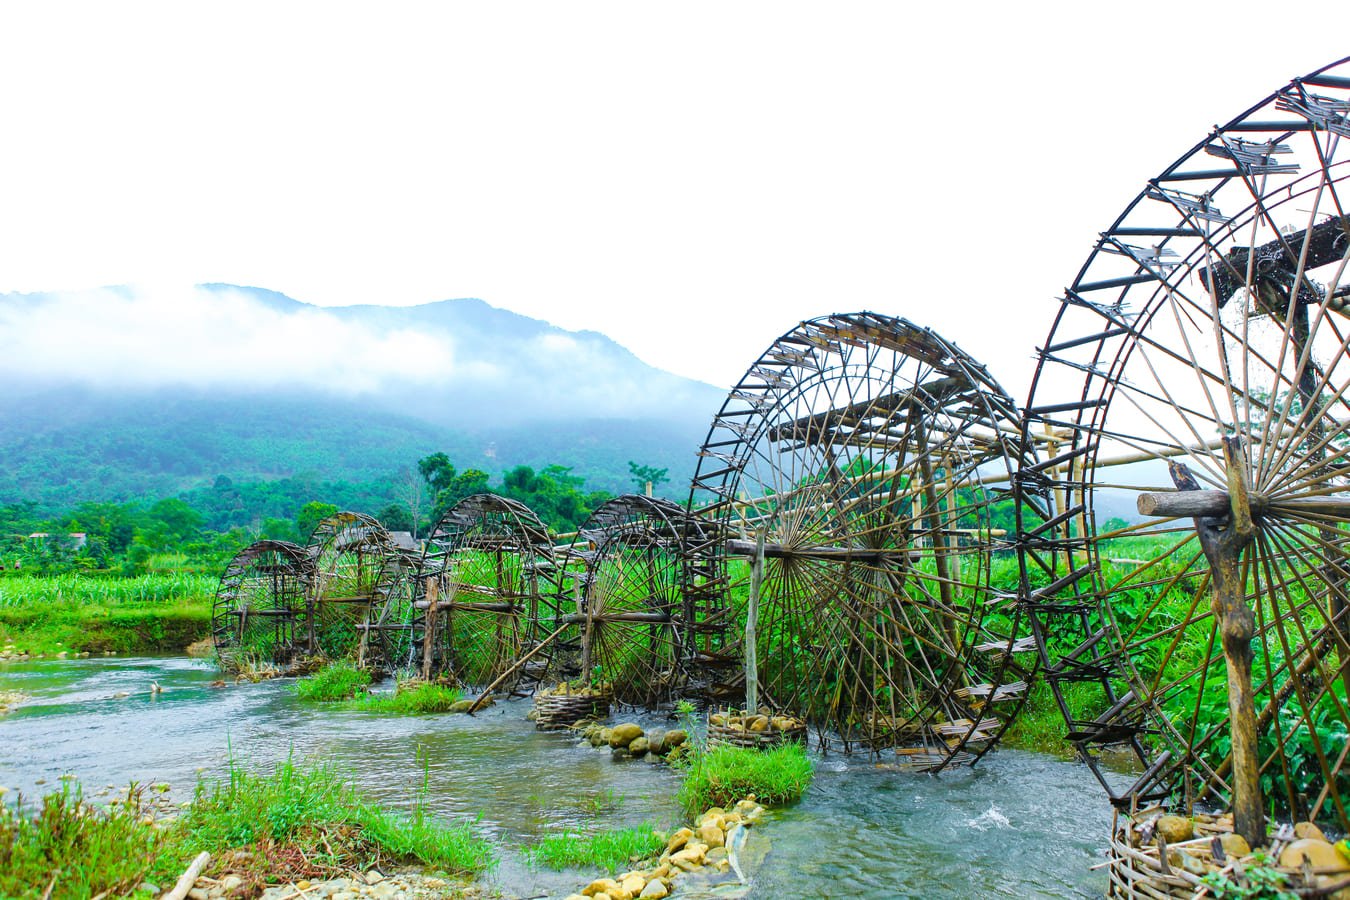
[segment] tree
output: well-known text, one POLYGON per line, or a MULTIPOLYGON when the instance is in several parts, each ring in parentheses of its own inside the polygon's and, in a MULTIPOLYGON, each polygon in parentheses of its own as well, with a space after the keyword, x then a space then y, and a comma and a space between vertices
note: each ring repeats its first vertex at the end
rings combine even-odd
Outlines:
POLYGON ((639 466, 636 462, 629 460, 628 464, 629 472, 638 493, 645 493, 649 482, 653 490, 662 483, 669 482, 668 468, 657 468, 645 465, 639 466))
POLYGON ((445 453, 438 452, 418 461, 418 470, 425 481, 433 499, 431 515, 433 521, 437 520, 452 506, 466 497, 487 491, 490 479, 488 473, 475 469, 469 469, 462 473, 458 472, 445 453))
POLYGON ((321 521, 339 512, 338 507, 332 504, 315 501, 310 501, 300 508, 296 518, 296 530, 302 541, 307 541, 321 521))
POLYGON ((404 531, 411 532, 413 528, 413 522, 406 507, 398 503, 391 503, 375 516, 388 531, 404 531))

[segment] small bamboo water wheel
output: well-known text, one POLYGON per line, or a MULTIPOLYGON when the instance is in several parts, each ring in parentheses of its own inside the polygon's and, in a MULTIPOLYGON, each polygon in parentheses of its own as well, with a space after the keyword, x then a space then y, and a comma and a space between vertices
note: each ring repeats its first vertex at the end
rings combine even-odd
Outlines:
POLYGON ((421 595, 422 585, 420 579, 421 553, 410 539, 406 546, 395 540, 391 561, 392 577, 388 579, 388 591, 368 609, 366 620, 355 625, 364 638, 358 642, 358 666, 387 675, 411 673, 417 669, 420 656, 414 633, 415 605, 421 595))
POLYGON ((1054 446, 1047 462, 1021 473, 1018 484, 1024 597, 1035 621, 1047 679, 1068 719, 1067 735, 1122 810, 1164 801, 1177 809, 1233 810, 1236 830, 1255 847, 1266 841, 1268 812, 1285 821, 1311 818, 1342 832, 1350 829, 1350 751, 1346 723, 1350 718, 1350 330, 1350 143, 1350 61, 1345 60, 1287 85, 1212 133, 1155 177, 1105 232, 1061 301, 1043 349, 1028 406, 1025 441, 1054 446), (1138 778, 1114 791, 1101 759, 1113 747, 1137 759, 1138 778))
POLYGON ((385 529, 377 520, 356 512, 340 512, 322 520, 316 527, 305 548, 311 557, 314 573, 307 596, 305 632, 302 639, 307 653, 336 660, 354 652, 358 657, 365 656, 371 631, 361 627, 390 595, 401 574, 401 554, 385 529))
POLYGON ((425 544, 412 617, 412 649, 426 677, 446 673, 466 685, 483 689, 507 675, 499 689, 513 690, 538 680, 549 665, 549 648, 539 646, 556 618, 556 571, 552 543, 547 529, 530 508, 515 500, 487 493, 466 497, 442 515, 425 544))
MULTIPOLYGON (((896 317, 864 312, 826 316, 803 323, 777 340, 733 388, 701 449, 691 505, 711 501, 705 512, 730 539, 721 544, 710 582, 720 586, 735 620, 728 639, 741 635, 755 610, 754 640, 725 648, 752 656, 758 693, 767 707, 804 717, 831 745, 893 751, 898 766, 932 771, 975 760, 993 746, 1025 700, 1031 644, 1014 597, 1015 579, 1000 593, 992 579, 993 554, 1005 546, 1000 536, 1013 525, 1012 507, 990 486, 1006 486, 1014 470, 1020 415, 1009 397, 977 362, 934 333, 896 317)), ((744 682, 722 685, 724 695, 744 694, 744 682)))
POLYGON ((711 618, 700 602, 707 592, 686 589, 704 575, 716 546, 706 522, 670 501, 633 494, 613 498, 596 509, 577 534, 584 547, 573 552, 585 562, 574 610, 559 620, 574 627, 579 651, 578 668, 583 679, 604 685, 618 703, 651 706, 692 688, 697 671, 699 638, 711 618))
POLYGON ((212 636, 220 664, 228 671, 237 671, 242 665, 252 663, 288 664, 301 643, 308 592, 314 573, 312 559, 304 548, 290 542, 265 540, 253 543, 237 553, 227 566, 218 587, 212 611, 212 636))

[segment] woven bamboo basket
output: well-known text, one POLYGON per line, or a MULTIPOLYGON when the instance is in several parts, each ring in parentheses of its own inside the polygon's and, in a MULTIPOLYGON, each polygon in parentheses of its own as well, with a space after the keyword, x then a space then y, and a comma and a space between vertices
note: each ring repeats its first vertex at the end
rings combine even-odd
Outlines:
POLYGON ((794 718, 792 726, 787 728, 775 727, 771 721, 784 718, 778 716, 766 717, 770 723, 762 730, 753 730, 745 726, 746 719, 754 720, 754 716, 747 717, 731 711, 710 714, 707 735, 707 743, 710 748, 721 746, 734 746, 753 749, 767 750, 788 742, 806 743, 807 737, 807 726, 794 718), (714 722, 719 715, 724 722, 714 722))
POLYGON ((544 691, 535 694, 534 707, 536 728, 540 730, 561 730, 569 727, 584 719, 591 718, 599 719, 608 716, 612 698, 608 692, 580 694, 564 694, 544 691))
MULTIPOLYGON (((1131 900, 1159 900, 1163 898, 1189 898, 1214 895, 1214 890, 1203 883, 1202 876, 1185 870, 1179 865, 1162 861, 1159 847, 1155 844, 1134 847, 1130 839, 1130 818, 1118 814, 1112 828, 1107 897, 1131 900)), ((1179 850, 1213 867, 1214 856, 1211 846, 1214 837, 1233 831, 1230 823, 1198 820, 1193 821, 1195 835, 1193 839, 1167 846, 1168 851, 1179 850)), ((1286 889, 1292 891, 1318 887, 1315 875, 1310 883, 1302 870, 1285 867, 1272 867, 1288 877, 1286 889)), ((1282 832, 1278 832, 1269 852, 1275 857, 1287 842, 1282 832)))

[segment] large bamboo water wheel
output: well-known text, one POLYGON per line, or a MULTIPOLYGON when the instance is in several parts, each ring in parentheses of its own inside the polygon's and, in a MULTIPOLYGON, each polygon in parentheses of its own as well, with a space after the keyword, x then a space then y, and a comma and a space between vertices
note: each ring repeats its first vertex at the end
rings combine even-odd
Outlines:
POLYGON ((221 666, 232 672, 249 664, 284 664, 290 662, 302 640, 308 591, 314 572, 312 559, 303 547, 284 541, 263 540, 253 543, 237 553, 227 566, 218 587, 212 611, 212 637, 221 666))
POLYGON ((460 501, 443 515, 426 542, 412 617, 412 654, 428 675, 450 674, 466 685, 485 688, 506 674, 509 678, 498 687, 510 691, 523 681, 537 680, 548 665, 548 649, 537 647, 556 617, 556 569, 550 535, 535 513, 519 501, 491 494, 478 494, 460 501), (533 656, 521 666, 516 664, 533 651, 533 656))
POLYGON ((697 587, 717 546, 705 521, 668 500, 629 493, 604 502, 581 526, 574 555, 584 560, 584 572, 574 593, 575 607, 559 621, 574 627, 574 642, 579 648, 578 670, 582 678, 605 689, 619 703, 649 706, 698 689, 699 638, 711 621, 709 611, 701 603, 708 596, 697 587))
POLYGON ((937 335, 902 319, 864 312, 823 317, 803 323, 777 340, 735 386, 716 418, 701 452, 691 503, 712 502, 705 511, 732 539, 722 544, 712 582, 723 585, 736 622, 730 636, 742 634, 758 587, 756 638, 738 649, 753 655, 759 697, 770 707, 805 717, 828 743, 893 750, 898 764, 929 771, 975 760, 994 744, 1025 700, 1027 672, 1019 660, 1031 656, 1014 599, 1015 577, 1001 593, 993 576, 994 556, 1013 521, 1011 506, 990 488, 1009 483, 1020 419, 1015 405, 980 364, 937 335))
POLYGON ((1350 180, 1350 62, 1343 61, 1285 86, 1203 139, 1149 183, 1105 232, 1063 298, 1042 351, 1027 411, 1026 441, 1055 444, 1048 461, 1021 473, 1019 484, 1025 598, 1034 615, 1048 679, 1068 720, 1068 738, 1108 786, 1100 761, 1105 748, 1124 748, 1138 760, 1139 777, 1111 795, 1121 808, 1161 800, 1235 810, 1237 828, 1254 846, 1266 840, 1264 817, 1311 818, 1350 830, 1350 770, 1346 766, 1350 653, 1347 582, 1350 571, 1350 308, 1350 180))
POLYGON ((361 627, 390 595, 402 572, 402 555, 378 520, 356 512, 340 512, 322 520, 311 535, 306 548, 312 560, 314 575, 309 584, 303 641, 306 652, 337 660, 352 653, 361 658, 367 653, 370 631, 361 627))

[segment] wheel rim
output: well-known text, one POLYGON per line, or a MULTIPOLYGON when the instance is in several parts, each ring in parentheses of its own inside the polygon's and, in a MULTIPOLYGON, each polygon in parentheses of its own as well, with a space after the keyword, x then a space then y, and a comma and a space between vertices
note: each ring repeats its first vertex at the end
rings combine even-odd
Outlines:
POLYGON ((1267 799, 1286 815, 1321 817, 1346 829, 1346 688, 1350 683, 1346 629, 1346 520, 1350 518, 1350 320, 1343 312, 1348 211, 1350 68, 1344 61, 1291 83, 1213 133, 1151 182, 1100 240, 1062 302, 1041 356, 1027 410, 1026 444, 1051 445, 1062 466, 1027 471, 1019 483, 1024 585, 1051 685, 1069 721, 1069 737, 1101 777, 1102 748, 1126 746, 1146 770, 1135 783, 1113 795, 1121 805, 1168 797, 1224 806, 1232 800, 1225 659, 1210 596, 1211 571, 1191 517, 1151 517, 1129 526, 1116 504, 1171 504, 1189 472, 1200 488, 1224 493, 1209 521, 1229 514, 1230 470, 1252 496, 1254 539, 1240 554, 1241 593, 1254 618, 1254 688, 1262 785, 1267 799), (1229 464, 1219 439, 1233 435, 1240 458, 1229 464), (1101 463, 1139 457, 1134 469, 1099 467, 1101 463))
MULTIPOLYGON (((546 528, 532 510, 520 502, 491 494, 480 494, 465 498, 445 513, 432 532, 425 548, 417 597, 423 610, 427 602, 425 580, 436 579, 438 614, 431 659, 432 671, 450 673, 466 685, 484 687, 510 671, 520 658, 534 648, 551 616, 554 599, 552 544, 546 528)), ((419 660, 425 638, 426 613, 418 615, 413 632, 414 654, 419 660)), ((512 689, 537 670, 533 664, 516 669, 505 688, 512 689)), ((530 659, 547 663, 542 652, 530 659)))
POLYGON ((711 546, 703 521, 670 501, 638 495, 622 495, 599 506, 577 533, 588 549, 579 553, 585 564, 579 608, 561 620, 574 626, 580 659, 577 666, 581 675, 606 686, 616 702, 650 706, 694 689, 690 674, 697 670, 697 623, 708 619, 697 603, 699 593, 688 589, 711 546))
POLYGON ((398 575, 399 551, 382 525, 372 517, 352 512, 340 512, 321 521, 316 527, 307 544, 307 550, 313 560, 314 576, 310 586, 304 639, 308 651, 334 660, 354 654, 363 662, 370 645, 369 630, 360 627, 374 618, 371 614, 389 597, 398 575))
POLYGON ((1022 617, 1008 595, 989 603, 996 499, 985 482, 1006 484, 1012 473, 1009 436, 1021 428, 1014 404, 978 363, 938 336, 901 319, 869 312, 812 319, 782 337, 750 368, 722 408, 702 449, 693 502, 713 498, 707 513, 738 540, 726 545, 722 571, 736 620, 731 635, 743 633, 748 565, 734 557, 748 552, 752 537, 763 527, 766 550, 756 646, 759 680, 769 704, 804 716, 828 739, 871 748, 896 748, 900 763, 933 769, 974 760, 994 744, 1025 698, 1025 672, 1016 658, 1028 645, 1018 641, 1022 617))
POLYGON ((314 572, 304 548, 289 542, 266 540, 249 545, 232 558, 221 579, 213 606, 212 633, 217 654, 224 668, 235 670, 252 661, 279 663, 288 661, 296 648, 297 624, 303 620, 306 596, 314 572))

